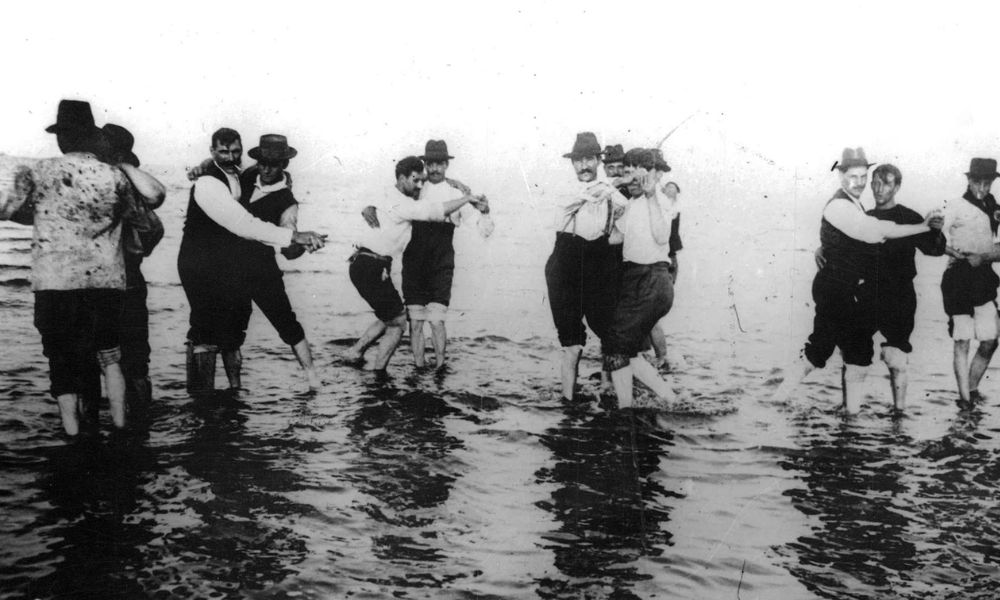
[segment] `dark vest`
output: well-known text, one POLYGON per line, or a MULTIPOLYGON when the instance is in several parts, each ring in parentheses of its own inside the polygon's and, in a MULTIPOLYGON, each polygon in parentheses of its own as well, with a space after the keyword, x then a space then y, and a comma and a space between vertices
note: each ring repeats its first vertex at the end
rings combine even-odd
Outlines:
MULTIPOLYGON (((836 228, 823 218, 821 222, 820 233, 820 240, 826 265, 823 270, 843 280, 864 279, 873 277, 876 263, 877 244, 870 244, 851 238, 836 228)), ((851 199, 843 190, 838 190, 827 204, 837 199, 851 199)))
MULTIPOLYGON (((184 232, 182 241, 200 248, 207 248, 230 247, 238 245, 243 241, 240 237, 230 232, 207 216, 194 199, 194 186, 192 186, 189 196, 189 200, 183 232, 184 232)), ((213 177, 222 182, 231 190, 226 175, 213 163, 202 177, 213 177)), ((241 204, 246 205, 241 199, 241 204)))

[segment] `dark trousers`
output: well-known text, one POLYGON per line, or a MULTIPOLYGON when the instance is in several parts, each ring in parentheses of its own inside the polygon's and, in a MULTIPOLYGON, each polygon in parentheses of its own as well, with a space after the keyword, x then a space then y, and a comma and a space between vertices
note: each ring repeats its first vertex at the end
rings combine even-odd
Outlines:
POLYGON ((872 338, 876 330, 875 307, 872 286, 862 284, 858 278, 831 273, 829 268, 820 270, 813 282, 812 293, 815 304, 815 312, 813 332, 809 337, 804 350, 805 356, 810 363, 819 368, 823 368, 836 348, 840 348, 845 364, 870 366, 874 354, 872 338))
POLYGON ((672 305, 674 295, 672 277, 668 263, 664 262, 647 265, 625 262, 622 269, 622 279, 619 297, 612 322, 605 340, 605 365, 608 370, 615 371, 628 365, 630 359, 643 350, 650 332, 659 320, 668 313, 672 305))
POLYGON ((553 251, 545 266, 545 273, 550 307, 560 343, 563 347, 586 344, 586 335, 583 320, 602 341, 605 337, 611 322, 617 299, 620 274, 620 262, 616 255, 615 247, 609 244, 605 236, 589 242, 576 235, 559 232, 557 236, 553 251))

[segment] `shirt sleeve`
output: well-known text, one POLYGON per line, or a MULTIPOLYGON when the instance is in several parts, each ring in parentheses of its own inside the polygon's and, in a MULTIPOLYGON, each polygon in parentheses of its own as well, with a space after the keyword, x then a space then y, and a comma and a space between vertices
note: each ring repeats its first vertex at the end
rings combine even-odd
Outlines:
POLYGON ((391 206, 389 210, 400 220, 409 221, 441 221, 445 220, 444 203, 427 200, 422 201, 414 201, 402 203, 397 203, 391 206))
POLYGON ((225 184, 212 177, 203 176, 196 181, 194 191, 194 200, 209 218, 232 233, 240 237, 264 243, 277 248, 287 247, 291 242, 294 232, 290 229, 280 227, 256 218, 251 214, 231 196, 225 184))
POLYGON ((844 199, 836 199, 828 204, 823 212, 824 218, 832 225, 846 235, 854 239, 867 243, 880 243, 886 240, 886 233, 895 228, 895 224, 887 221, 882 221, 874 217, 865 214, 848 200, 844 199))

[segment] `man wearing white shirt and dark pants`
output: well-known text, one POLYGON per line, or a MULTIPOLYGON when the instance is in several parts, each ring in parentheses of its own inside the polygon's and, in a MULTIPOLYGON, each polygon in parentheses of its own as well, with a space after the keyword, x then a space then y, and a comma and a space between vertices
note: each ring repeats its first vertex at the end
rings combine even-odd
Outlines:
POLYGON ((566 400, 574 400, 578 365, 586 337, 584 321, 603 342, 614 311, 617 298, 620 258, 609 241, 614 221, 624 210, 627 200, 612 184, 597 179, 602 151, 594 132, 583 132, 578 134, 571 152, 563 156, 571 160, 577 180, 558 200, 555 222, 556 234, 554 247, 545 267, 549 303, 561 347, 560 364, 562 397, 566 400))
POLYGON ((215 356, 221 352, 231 388, 239 388, 241 360, 239 349, 244 339, 244 325, 249 307, 243 285, 247 245, 246 240, 260 242, 276 248, 285 248, 295 242, 312 251, 323 247, 324 237, 312 232, 299 232, 254 218, 240 201, 242 191, 239 179, 242 146, 239 134, 231 129, 223 128, 213 133, 210 150, 214 162, 192 187, 178 260, 179 275, 191 308, 187 355, 187 382, 189 394, 211 392, 214 388, 215 356))
POLYGON ((868 170, 873 164, 867 162, 863 149, 844 148, 840 162, 833 167, 838 170, 841 187, 826 204, 820 228, 820 240, 825 263, 813 280, 812 293, 815 304, 814 328, 804 348, 804 363, 791 370, 775 394, 774 399, 784 400, 810 371, 824 366, 836 348, 840 348, 844 364, 842 375, 844 410, 850 415, 860 411, 864 379, 874 354, 871 340, 876 330, 873 286, 876 245, 888 239, 897 239, 926 232, 931 228, 940 228, 944 220, 936 211, 929 214, 922 224, 902 225, 867 215, 859 200, 867 184, 868 170))
POLYGON ((382 200, 375 204, 379 223, 378 228, 367 228, 361 235, 349 269, 351 280, 360 294, 374 311, 377 320, 369 326, 358 341, 342 355, 351 362, 361 360, 366 349, 375 342, 380 342, 372 370, 383 371, 399 344, 406 322, 405 307, 391 280, 392 259, 400 255, 411 239, 413 221, 441 221, 469 202, 483 213, 488 212, 488 204, 484 197, 468 195, 442 202, 427 200, 417 202, 425 176, 423 160, 410 155, 398 162, 395 169, 396 184, 386 191, 382 200))

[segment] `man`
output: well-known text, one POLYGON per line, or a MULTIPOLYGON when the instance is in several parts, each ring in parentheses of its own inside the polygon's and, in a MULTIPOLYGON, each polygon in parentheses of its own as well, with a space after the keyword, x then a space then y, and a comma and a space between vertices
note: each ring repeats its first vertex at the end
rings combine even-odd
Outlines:
MULTIPOLYGON (((908 354, 913 350, 909 340, 913 330, 917 300, 912 278, 916 276, 915 253, 917 249, 929 256, 941 256, 945 253, 946 240, 939 228, 921 234, 883 242, 876 247, 874 275, 865 285, 873 287, 875 327, 884 336, 880 357, 888 369, 893 400, 894 409, 900 412, 905 411, 908 376, 907 372, 908 354)), ((924 218, 911 209, 896 203, 895 198, 901 186, 902 174, 893 164, 882 164, 873 171, 871 185, 876 207, 866 213, 878 219, 899 224, 920 224, 924 218)), ((817 265, 822 268, 824 261, 821 248, 817 255, 817 265)))
POLYGON ((214 389, 215 360, 217 352, 221 353, 231 391, 240 389, 242 358, 239 349, 245 338, 244 328, 249 308, 244 287, 245 252, 251 240, 277 248, 288 248, 293 242, 304 246, 311 252, 324 247, 324 237, 314 232, 300 232, 257 219, 241 204, 242 188, 239 176, 242 153, 241 137, 234 129, 222 128, 213 133, 210 147, 213 163, 196 181, 191 190, 178 261, 178 271, 191 309, 187 351, 187 386, 190 394, 210 392, 214 389))
MULTIPOLYGON (((608 180, 612 180, 622 177, 625 172, 625 167, 624 163, 625 157, 625 153, 622 144, 615 144, 613 145, 606 145, 602 156, 604 172, 608 180)), ((623 185, 617 189, 624 194, 626 185, 623 185)))
POLYGON ((375 312, 376 320, 353 346, 341 355, 348 361, 359 361, 368 347, 379 340, 378 350, 373 366, 375 371, 384 371, 402 336, 403 328, 406 322, 404 305, 391 280, 391 267, 393 258, 399 255, 411 240, 412 226, 415 221, 428 221, 443 222, 447 216, 454 213, 467 203, 471 204, 484 214, 488 212, 489 206, 485 197, 466 194, 458 198, 443 201, 426 199, 418 202, 425 175, 424 160, 411 155, 398 162, 395 168, 395 186, 385 191, 384 196, 376 207, 379 220, 379 227, 366 229, 361 236, 356 252, 352 255, 349 269, 351 280, 360 294, 375 312))
POLYGON ((866 215, 859 199, 866 186, 868 170, 873 165, 867 162, 863 149, 844 148, 841 160, 832 167, 838 171, 840 187, 825 206, 820 228, 820 238, 825 264, 813 279, 812 292, 815 308, 814 326, 803 351, 805 361, 792 369, 773 397, 777 400, 785 400, 802 379, 815 368, 822 368, 836 348, 840 348, 844 363, 842 372, 843 392, 843 408, 848 415, 860 412, 864 378, 873 355, 872 340, 875 330, 872 285, 864 285, 874 277, 876 245, 888 239, 896 239, 924 233, 933 227, 940 228, 943 218, 934 211, 921 223, 901 225, 866 215))
MULTIPOLYGON (((306 375, 310 388, 316 390, 321 384, 313 363, 311 349, 305 333, 292 308, 283 283, 282 272, 278 266, 273 248, 258 242, 250 242, 245 256, 246 278, 242 285, 247 304, 252 300, 260 309, 279 334, 280 338, 291 347, 295 356, 306 375)), ((246 171, 241 178, 242 195, 240 201, 254 217, 281 227, 297 230, 298 204, 287 184, 286 172, 290 159, 297 155, 296 149, 289 146, 285 135, 267 134, 261 136, 259 145, 248 152, 249 156, 258 162, 255 174, 248 177, 246 171)), ((294 243, 280 251, 291 261, 304 254, 304 247, 294 243)), ((245 331, 247 322, 242 324, 245 331)))
POLYGON ((656 323, 670 311, 673 298, 673 284, 669 268, 670 232, 673 215, 670 208, 658 192, 662 171, 655 168, 654 154, 648 150, 633 150, 631 156, 627 156, 625 170, 632 179, 628 186, 633 197, 622 216, 614 225, 623 235, 623 262, 620 293, 605 343, 604 364, 610 373, 620 408, 651 405, 663 408, 674 400, 674 393, 653 367, 639 354, 656 323), (654 391, 655 401, 635 401, 633 391, 633 376, 654 391))
MULTIPOLYGON (((673 283, 676 284, 678 272, 678 253, 683 247, 680 237, 680 208, 678 198, 680 191, 679 187, 675 182, 667 180, 667 174, 672 170, 664 158, 660 149, 654 148, 649 150, 653 153, 654 166, 659 182, 657 190, 660 195, 660 201, 669 212, 672 217, 670 224, 669 259, 668 269, 673 283)), ((680 367, 683 363, 678 354, 673 361, 668 361, 668 349, 662 324, 657 323, 650 332, 650 340, 659 366, 667 364, 671 369, 680 367)))
MULTIPOLYGON (((445 319, 450 300, 455 263, 453 240, 455 227, 463 222, 463 211, 456 211, 440 222, 412 221, 412 234, 402 256, 402 291, 409 318, 411 346, 416 366, 421 367, 425 364, 424 322, 429 320, 437 369, 445 366, 447 339, 445 319)), ((419 200, 440 203, 470 194, 470 190, 459 182, 445 178, 451 159, 445 140, 432 140, 426 142, 424 155, 420 157, 426 165, 426 179, 419 194, 419 200)), ((481 235, 486 238, 492 233, 493 225, 488 211, 479 215, 481 235)))
POLYGON ((550 307, 561 347, 560 357, 561 389, 563 400, 574 400, 578 365, 586 337, 584 318, 592 331, 603 341, 615 307, 620 260, 608 239, 615 220, 624 210, 627 201, 612 184, 596 179, 602 150, 593 132, 578 133, 572 151, 562 156, 570 159, 577 181, 562 194, 557 205, 555 245, 545 267, 545 273, 550 307))
POLYGON ((997 288, 1000 282, 989 261, 998 225, 997 216, 998 204, 990 192, 992 183, 997 176, 997 160, 974 157, 966 174, 968 186, 963 198, 947 203, 945 210, 945 231, 951 257, 942 278, 941 287, 945 311, 949 318, 949 331, 954 341, 953 363, 959 394, 959 404, 964 406, 980 398, 978 386, 997 347, 998 319, 996 304, 997 288), (968 357, 971 339, 979 340, 979 344, 971 363, 968 357))
MULTIPOLYGON (((149 359, 150 355, 147 300, 147 285, 141 269, 143 254, 124 251, 125 278, 126 282, 121 319, 121 339, 122 355, 121 366, 126 382, 126 391, 129 407, 148 407, 152 396, 151 382, 149 378, 149 359)), ((133 151, 134 137, 126 128, 108 123, 102 129, 109 145, 108 163, 116 165, 125 173, 132 185, 133 196, 136 202, 145 202, 150 209, 160 208, 165 198, 166 190, 162 183, 140 168, 140 161, 133 151)))
POLYGON ((62 100, 59 105, 56 123, 45 130, 55 134, 63 157, 41 160, 22 173, 31 183, 20 188, 25 194, 23 205, 33 208, 32 285, 35 295, 35 324, 41 335, 44 354, 49 359, 51 392, 58 404, 63 427, 68 436, 79 434, 82 399, 85 393, 93 393, 92 370, 95 355, 104 376, 112 419, 115 428, 126 427, 125 381, 120 364, 119 329, 125 278, 121 244, 120 206, 131 199, 131 186, 123 172, 100 161, 98 157, 107 155, 107 141, 94 123, 89 103, 75 100, 62 100))

